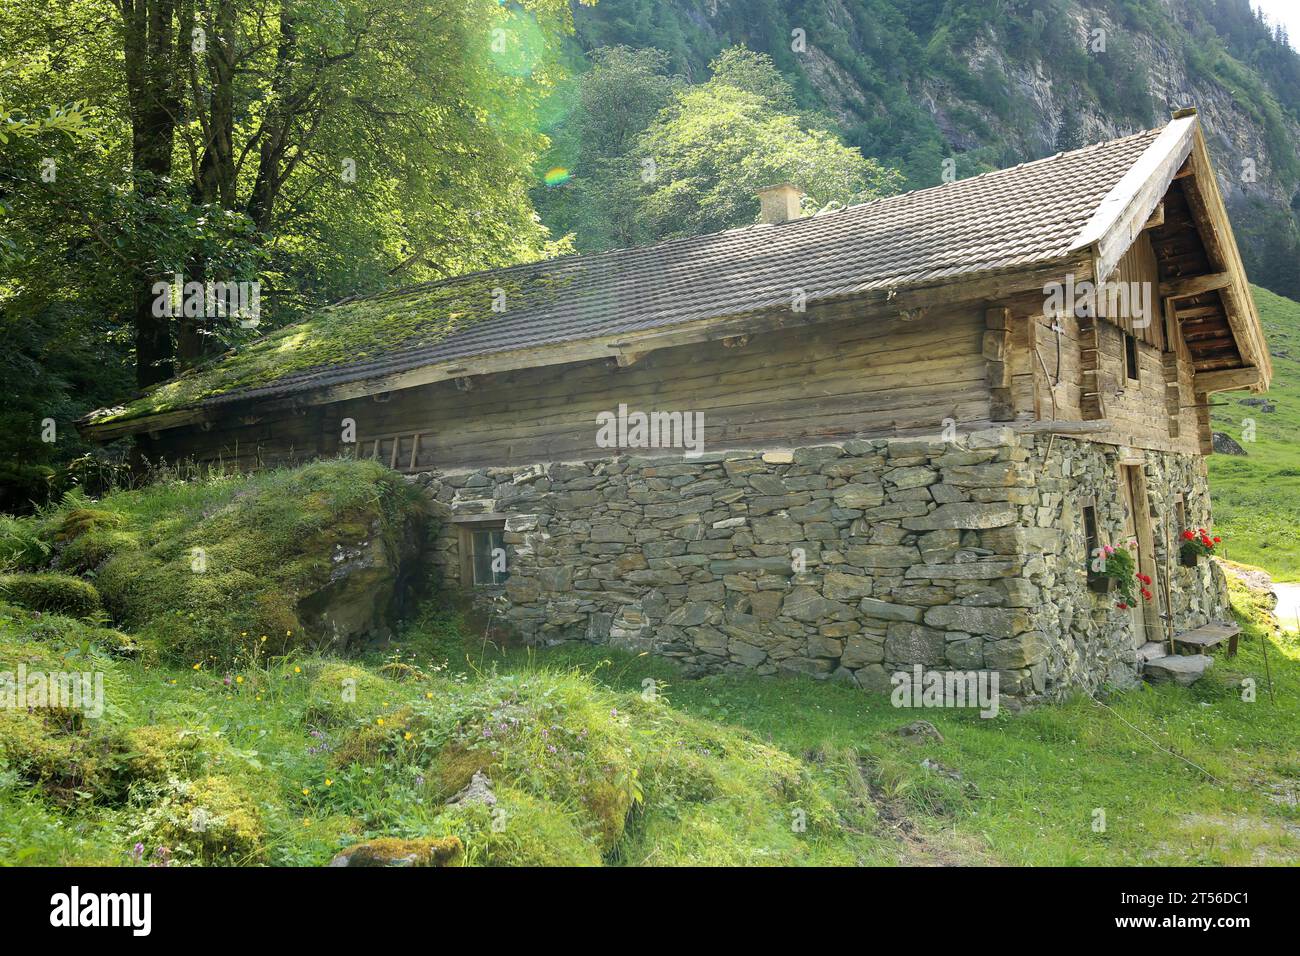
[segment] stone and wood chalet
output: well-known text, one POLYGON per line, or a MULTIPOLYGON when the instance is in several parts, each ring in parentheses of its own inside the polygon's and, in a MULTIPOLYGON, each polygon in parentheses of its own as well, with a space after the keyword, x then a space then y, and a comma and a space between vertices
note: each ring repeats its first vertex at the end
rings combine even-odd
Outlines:
POLYGON ((147 458, 226 463, 241 470, 339 454, 377 459, 425 487, 443 523, 435 561, 447 581, 492 604, 529 641, 590 640, 667 655, 696 673, 738 668, 799 672, 883 691, 896 670, 997 670, 1003 694, 1031 698, 1135 680, 1146 659, 1211 647, 1230 633, 1224 581, 1213 561, 1180 562, 1182 530, 1209 526, 1210 401, 1217 392, 1268 387, 1271 359, 1195 111, 1181 111, 1164 127, 964 180, 816 215, 801 215, 799 191, 787 185, 764 191, 760 224, 725 232, 496 270, 342 302, 80 425, 98 442, 131 435, 147 458), (1087 565, 1096 547, 1132 541, 1152 597, 1124 610, 1087 565), (658 412, 656 442, 638 428, 602 429, 614 416, 629 421, 658 412), (702 444, 682 448, 682 429, 702 421, 702 444), (1126 292, 1074 299, 1089 284, 1126 292))

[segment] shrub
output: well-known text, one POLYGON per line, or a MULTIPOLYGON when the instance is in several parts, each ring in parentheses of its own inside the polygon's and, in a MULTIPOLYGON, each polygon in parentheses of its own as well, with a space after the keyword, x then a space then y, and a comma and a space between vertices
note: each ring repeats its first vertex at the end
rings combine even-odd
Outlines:
POLYGON ((102 605, 99 593, 93 585, 79 578, 57 573, 40 573, 36 574, 14 574, 0 576, 0 598, 33 610, 61 613, 76 617, 86 617, 101 609, 102 605))

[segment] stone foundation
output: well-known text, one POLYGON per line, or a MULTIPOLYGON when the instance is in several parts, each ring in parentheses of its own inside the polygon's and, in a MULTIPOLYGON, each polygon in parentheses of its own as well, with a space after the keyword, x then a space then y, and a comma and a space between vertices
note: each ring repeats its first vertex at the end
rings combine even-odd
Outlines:
MULTIPOLYGON (((963 436, 958 442, 893 439, 862 440, 784 451, 726 451, 695 457, 619 457, 597 461, 413 476, 428 492, 445 523, 435 559, 450 581, 459 581, 457 520, 504 518, 510 577, 503 590, 476 594, 496 601, 507 621, 530 642, 585 640, 670 656, 695 674, 745 668, 763 674, 796 672, 886 692, 892 673, 913 668, 998 671, 1002 694, 1023 697, 1056 696, 1068 688, 1133 682, 1137 639, 1128 614, 1087 589, 1079 499, 1094 496, 1105 540, 1118 541, 1122 524, 1116 448, 995 429, 963 436)), ((1148 451, 1144 459, 1151 504, 1163 515, 1174 493, 1186 494, 1188 521, 1208 527, 1208 495, 1201 460, 1148 451)), ((1208 561, 1195 569, 1178 568, 1171 581, 1178 630, 1225 615, 1223 576, 1208 561)))

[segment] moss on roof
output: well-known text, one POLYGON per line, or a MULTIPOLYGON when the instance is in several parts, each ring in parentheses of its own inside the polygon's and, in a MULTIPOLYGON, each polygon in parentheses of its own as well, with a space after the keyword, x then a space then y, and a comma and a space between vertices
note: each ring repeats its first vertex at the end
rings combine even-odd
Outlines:
POLYGON ((272 384, 293 375, 335 369, 378 359, 400 350, 435 345, 472 324, 499 315, 492 310, 496 290, 502 290, 512 310, 537 304, 540 298, 549 298, 556 286, 532 266, 482 273, 372 296, 348 300, 324 308, 312 318, 284 327, 163 383, 126 404, 91 414, 89 424, 98 425, 195 407, 214 397, 272 384))

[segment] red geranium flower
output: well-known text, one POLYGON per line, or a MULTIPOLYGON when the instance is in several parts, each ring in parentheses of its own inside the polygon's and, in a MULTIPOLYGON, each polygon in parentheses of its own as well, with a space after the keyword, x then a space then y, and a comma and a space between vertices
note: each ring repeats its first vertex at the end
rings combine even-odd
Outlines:
POLYGON ((1187 540, 1194 540, 1195 534, 1190 530, 1185 530, 1183 533, 1183 537, 1187 540))
POLYGON ((1214 544, 1221 543, 1222 540, 1221 537, 1217 536, 1216 535, 1213 539, 1214 544))

